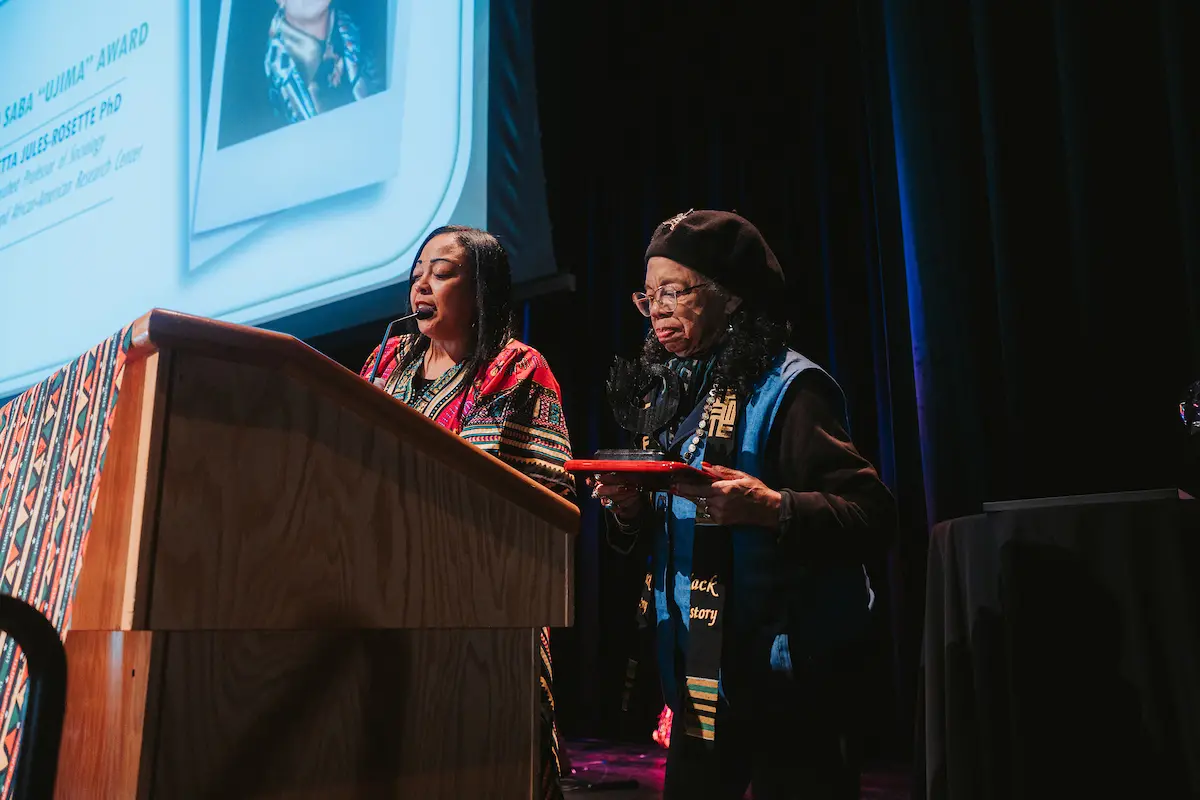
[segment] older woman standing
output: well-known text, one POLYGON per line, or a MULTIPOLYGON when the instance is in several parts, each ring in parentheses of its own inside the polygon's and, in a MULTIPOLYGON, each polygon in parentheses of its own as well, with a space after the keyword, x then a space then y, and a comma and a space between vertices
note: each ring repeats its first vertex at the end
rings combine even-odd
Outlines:
MULTIPOLYGON (((575 493, 572 478, 562 467, 572 454, 557 381, 540 352, 514 339, 510 295, 511 279, 507 254, 495 237, 485 231, 459 226, 445 226, 432 231, 422 244, 410 274, 409 304, 412 311, 425 311, 414 331, 386 342, 376 383, 410 406, 553 491, 569 497, 575 493)), ((540 675, 530 677, 540 682, 542 698, 541 797, 561 797, 562 766, 555 727, 548 628, 543 630, 540 642, 540 675)), ((361 372, 368 377, 379 354, 376 348, 361 372)))
POLYGON ((663 363, 678 378, 684 399, 658 442, 670 455, 718 475, 714 483, 677 484, 671 493, 647 494, 609 474, 593 481, 594 493, 614 515, 608 541, 621 552, 630 552, 640 537, 650 539, 658 660, 665 698, 675 713, 663 797, 741 798, 748 784, 757 798, 858 797, 858 773, 847 706, 856 687, 845 685, 865 638, 873 597, 865 568, 886 549, 895 526, 893 497, 850 440, 843 393, 827 372, 787 346, 789 330, 781 304, 784 276, 771 249, 753 224, 733 213, 691 210, 661 224, 647 248, 645 290, 634 295, 635 306, 653 322, 640 362, 644 368, 663 363))

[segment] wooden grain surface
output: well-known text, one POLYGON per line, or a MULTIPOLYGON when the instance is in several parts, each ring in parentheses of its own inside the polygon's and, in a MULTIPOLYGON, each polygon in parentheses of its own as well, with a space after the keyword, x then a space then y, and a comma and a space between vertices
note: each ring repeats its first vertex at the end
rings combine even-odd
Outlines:
POLYGON ((480 485, 504 494, 517 506, 574 535, 578 530, 579 512, 576 506, 509 466, 488 455, 458 437, 450 436, 433 422, 325 356, 291 336, 252 327, 214 321, 157 308, 140 318, 134 328, 135 348, 152 347, 209 356, 224 361, 273 367, 312 387, 316 387, 331 400, 396 436, 404 439, 480 485))
POLYGON ((157 630, 568 626, 571 535, 429 454, 418 444, 394 434, 286 373, 187 353, 174 353, 149 625, 157 630))
POLYGON ((191 798, 470 798, 506 800, 531 797, 536 674, 532 635, 528 630, 444 631, 306 632, 198 632, 155 634, 166 637, 163 686, 153 797, 180 800, 191 798))
POLYGON ((157 477, 160 471, 166 403, 165 384, 169 368, 169 353, 147 352, 144 357, 127 361, 104 464, 96 506, 74 598, 71 625, 72 630, 118 630, 145 627, 149 582, 148 552, 153 544, 153 532, 157 516, 158 486, 157 477))
POLYGON ((451 434, 291 337, 156 310, 137 322, 67 642, 70 682, 58 797, 529 797, 535 764, 536 658, 533 627, 571 625, 571 553, 580 515, 573 505, 451 434))
POLYGON ((159 690, 155 667, 161 664, 161 652, 156 652, 155 634, 144 631, 72 631, 67 638, 68 688, 64 731, 61 745, 55 795, 64 800, 87 798, 133 798, 146 796, 154 758, 156 710, 153 702, 159 690))

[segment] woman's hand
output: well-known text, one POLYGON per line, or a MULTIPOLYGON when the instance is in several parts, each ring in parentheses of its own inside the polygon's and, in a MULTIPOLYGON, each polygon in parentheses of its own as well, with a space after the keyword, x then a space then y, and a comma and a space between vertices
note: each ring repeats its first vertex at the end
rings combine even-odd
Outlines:
POLYGON ((778 530, 781 493, 771 489, 756 477, 740 471, 716 465, 705 465, 705 469, 718 475, 720 479, 708 485, 680 481, 673 485, 672 492, 697 504, 697 519, 717 525, 748 525, 762 527, 774 531, 778 530))
POLYGON ((621 521, 627 523, 637 518, 645 510, 645 496, 638 487, 621 483, 621 476, 612 473, 587 478, 587 483, 592 489, 592 498, 598 498, 605 509, 611 512, 621 521))

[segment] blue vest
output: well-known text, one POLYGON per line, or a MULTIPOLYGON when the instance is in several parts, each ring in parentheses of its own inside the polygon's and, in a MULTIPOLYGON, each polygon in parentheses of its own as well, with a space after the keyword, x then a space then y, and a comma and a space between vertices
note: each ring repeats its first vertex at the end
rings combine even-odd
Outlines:
MULTIPOLYGON (((795 660, 812 658, 864 632, 873 598, 862 568, 822 568, 819 572, 781 558, 775 534, 754 527, 738 526, 732 529, 732 560, 725 613, 719 692, 726 700, 740 691, 741 677, 762 666, 790 674, 795 660)), ((659 668, 665 699, 675 709, 682 692, 683 654, 687 652, 695 505, 684 498, 658 493, 654 499, 665 523, 654 535, 652 568, 656 618, 656 634, 659 668)), ((805 370, 816 369, 830 378, 820 367, 795 351, 787 350, 757 383, 739 411, 735 439, 737 453, 735 468, 778 488, 770 466, 762 463, 771 429, 791 382, 805 370)), ((677 438, 690 437, 699 423, 699 407, 679 427, 677 438)), ((704 458, 706 440, 687 462, 697 467, 704 458)))

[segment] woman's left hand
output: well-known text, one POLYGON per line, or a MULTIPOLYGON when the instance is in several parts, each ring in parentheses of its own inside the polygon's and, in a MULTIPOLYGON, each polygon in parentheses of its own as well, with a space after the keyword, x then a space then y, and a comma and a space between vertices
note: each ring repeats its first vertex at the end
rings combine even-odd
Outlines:
POLYGON ((757 478, 744 472, 715 465, 705 465, 705 469, 719 476, 719 480, 707 485, 681 481, 673 484, 672 492, 697 504, 698 517, 703 517, 703 512, 707 506, 707 521, 717 525, 753 525, 777 531, 779 525, 780 493, 770 488, 757 478))

